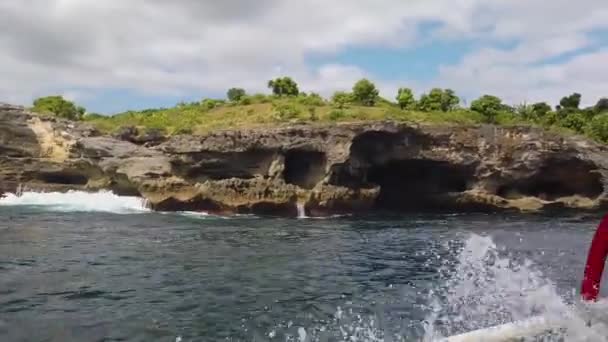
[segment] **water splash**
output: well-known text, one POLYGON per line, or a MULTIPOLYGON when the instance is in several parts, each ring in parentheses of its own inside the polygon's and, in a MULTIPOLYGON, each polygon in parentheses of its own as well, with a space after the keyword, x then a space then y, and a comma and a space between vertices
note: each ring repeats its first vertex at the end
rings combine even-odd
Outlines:
POLYGON ((389 335, 381 328, 377 319, 372 316, 366 316, 355 313, 352 309, 344 310, 339 307, 333 318, 329 321, 306 327, 296 326, 290 321, 284 326, 279 325, 273 329, 267 336, 276 341, 295 342, 324 342, 328 341, 369 342, 404 342, 409 340, 398 335, 389 335), (277 330, 283 330, 282 336, 278 336, 277 330))
POLYGON ((296 204, 297 210, 297 217, 300 219, 308 218, 307 214, 306 216, 306 211, 304 203, 297 202, 299 203, 296 204))
MULTIPOLYGON (((491 238, 472 234, 464 241, 446 243, 445 248, 451 251, 440 270, 440 279, 428 296, 429 300, 426 307, 428 314, 421 326, 387 326, 375 315, 366 315, 339 308, 331 321, 298 328, 278 327, 272 330, 271 337, 290 342, 301 341, 304 335, 306 342, 327 341, 375 342, 391 342, 414 341, 434 342, 441 341, 446 337, 508 323, 541 317, 559 328, 548 331, 544 331, 536 336, 527 336, 521 341, 568 341, 581 342, 606 341, 608 334, 608 303, 584 304, 575 300, 572 304, 558 294, 556 286, 538 270, 530 260, 518 261, 499 249, 491 238), (277 329, 285 332, 282 339, 278 336, 277 329)), ((483 339, 483 341, 506 341, 499 336, 492 339, 483 339)))
POLYGON ((444 337, 503 324, 525 320, 534 317, 542 317, 548 321, 556 323, 562 328, 539 336, 526 336, 536 341, 604 341, 605 332, 598 331, 599 325, 592 328, 588 327, 589 317, 580 310, 580 303, 570 305, 558 293, 555 285, 539 271, 534 266, 530 260, 516 262, 514 258, 503 256, 491 238, 472 234, 461 249, 455 264, 446 263, 440 272, 445 280, 438 290, 431 292, 430 313, 426 320, 424 341, 429 342, 439 340, 444 337))
POLYGON ((106 212, 120 214, 150 212, 147 201, 139 197, 119 196, 110 191, 104 190, 92 193, 81 191, 69 191, 64 193, 58 192, 41 192, 21 191, 17 194, 7 193, 4 197, 0 198, 0 206, 21 206, 40 207, 46 210, 65 212, 106 212))

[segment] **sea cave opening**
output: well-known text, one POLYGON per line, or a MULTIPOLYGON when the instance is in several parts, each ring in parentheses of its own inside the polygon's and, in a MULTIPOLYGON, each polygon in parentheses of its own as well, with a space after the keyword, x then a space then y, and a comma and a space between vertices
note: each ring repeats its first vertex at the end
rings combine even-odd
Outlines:
POLYGON ((48 172, 44 173, 37 174, 37 179, 46 183, 68 185, 85 185, 88 183, 88 179, 85 175, 73 173, 59 172, 48 172))
POLYGON ((179 159, 172 160, 172 167, 173 173, 193 182, 204 182, 208 180, 219 180, 235 178, 248 179, 254 178, 257 175, 262 175, 266 174, 275 157, 275 151, 260 149, 252 149, 241 152, 224 152, 206 151, 188 154, 179 159))
POLYGON ((316 151, 295 150, 291 150, 286 153, 285 158, 284 178, 287 183, 296 185, 306 189, 312 189, 325 175, 327 162, 325 153, 316 151))
POLYGON ((410 159, 411 160, 393 160, 381 165, 372 166, 367 173, 367 181, 381 187, 379 196, 376 202, 376 208, 395 211, 432 211, 444 209, 449 209, 449 202, 446 202, 450 194, 466 191, 469 187, 474 172, 469 168, 438 161, 410 159))
POLYGON ((597 172, 597 168, 591 163, 575 158, 570 159, 553 159, 549 160, 532 176, 528 178, 511 182, 504 184, 497 189, 496 195, 509 199, 516 199, 525 196, 537 197, 549 201, 564 197, 575 196, 579 196, 594 199, 600 196, 603 192, 602 176, 597 172))

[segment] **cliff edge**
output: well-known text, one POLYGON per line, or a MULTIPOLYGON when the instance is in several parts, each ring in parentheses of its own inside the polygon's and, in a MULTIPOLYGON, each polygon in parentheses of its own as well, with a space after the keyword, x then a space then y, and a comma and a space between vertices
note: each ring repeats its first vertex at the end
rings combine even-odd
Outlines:
POLYGON ((466 211, 512 209, 526 211, 543 211, 567 208, 597 210, 605 207, 608 178, 608 147, 580 137, 568 137, 530 127, 458 126, 417 126, 387 122, 369 122, 327 125, 301 125, 220 131, 202 136, 179 135, 163 139, 130 139, 128 134, 107 137, 85 123, 38 116, 18 106, 0 104, 0 193, 15 192, 19 186, 38 191, 53 191, 110 189, 119 194, 144 196, 156 210, 183 210, 225 213, 251 213, 296 216, 298 203, 306 208, 307 214, 316 216, 377 210, 408 211, 466 211))

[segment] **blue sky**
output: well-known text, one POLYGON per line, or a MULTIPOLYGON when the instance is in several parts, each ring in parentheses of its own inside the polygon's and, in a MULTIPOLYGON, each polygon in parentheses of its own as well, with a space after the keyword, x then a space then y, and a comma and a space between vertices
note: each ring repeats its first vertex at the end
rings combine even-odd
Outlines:
POLYGON ((329 97, 335 90, 348 90, 356 80, 365 77, 375 81, 384 97, 392 99, 398 87, 407 86, 419 94, 433 87, 451 88, 468 100, 485 93, 497 95, 512 103, 546 100, 555 104, 560 97, 575 91, 583 93, 583 102, 590 104, 608 94, 608 6, 605 0, 554 1, 528 0, 387 0, 337 1, 304 0, 293 2, 278 0, 262 0, 255 3, 243 0, 211 1, 181 0, 166 2, 107 0, 103 2, 88 0, 33 0, 28 3, 0 0, 0 22, 5 24, 0 34, 4 52, 0 58, 0 101, 29 105, 34 97, 50 94, 61 94, 83 105, 91 112, 113 113, 131 109, 171 106, 180 101, 195 101, 205 97, 224 97, 228 87, 243 87, 249 92, 266 92, 266 80, 287 74, 297 80, 302 90, 314 91, 329 97))
POLYGON ((336 63, 356 66, 370 73, 372 78, 381 79, 430 81, 438 77, 438 65, 454 64, 461 60, 463 56, 474 50, 475 43, 471 41, 437 41, 417 46, 398 48, 373 48, 363 47, 347 48, 335 56, 315 57, 309 58, 311 65, 318 66, 329 63, 336 63))

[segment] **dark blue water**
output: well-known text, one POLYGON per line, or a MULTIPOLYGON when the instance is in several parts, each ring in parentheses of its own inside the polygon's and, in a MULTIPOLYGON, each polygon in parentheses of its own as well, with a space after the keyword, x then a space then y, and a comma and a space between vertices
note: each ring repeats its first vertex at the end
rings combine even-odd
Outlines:
POLYGON ((441 292, 450 270, 439 272, 442 265, 455 264, 461 248, 471 236, 489 236, 511 260, 530 260, 546 279, 554 284, 563 298, 569 299, 578 288, 589 242, 598 219, 519 217, 499 215, 378 217, 292 220, 246 217, 234 218, 192 217, 174 214, 137 214, 121 215, 106 213, 50 212, 30 207, 0 207, 0 341, 264 341, 309 340, 342 341, 349 334, 381 336, 386 340, 421 340, 424 333, 423 323, 430 314, 430 291, 441 292))

